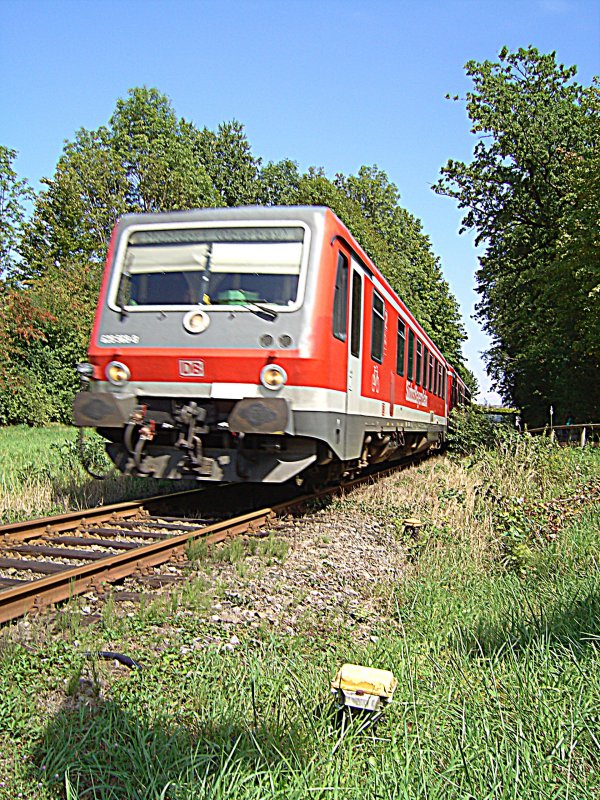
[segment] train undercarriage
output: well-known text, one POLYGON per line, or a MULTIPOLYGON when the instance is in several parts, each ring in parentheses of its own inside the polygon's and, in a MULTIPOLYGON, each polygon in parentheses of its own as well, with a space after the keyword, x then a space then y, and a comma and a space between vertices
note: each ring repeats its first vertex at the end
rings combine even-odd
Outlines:
POLYGON ((316 413, 294 414, 282 398, 247 398, 239 401, 229 400, 180 401, 175 399, 137 398, 98 392, 84 392, 77 396, 74 408, 76 425, 96 428, 107 441, 106 450, 111 459, 123 474, 169 479, 189 478, 203 481, 260 483, 267 482, 280 483, 293 479, 315 485, 324 485, 361 472, 369 467, 440 448, 445 440, 440 426, 429 426, 425 429, 407 428, 399 419, 393 428, 374 419, 370 430, 368 421, 357 417, 361 429, 354 429, 350 438, 347 430, 352 423, 352 417, 340 421, 340 416, 316 413))

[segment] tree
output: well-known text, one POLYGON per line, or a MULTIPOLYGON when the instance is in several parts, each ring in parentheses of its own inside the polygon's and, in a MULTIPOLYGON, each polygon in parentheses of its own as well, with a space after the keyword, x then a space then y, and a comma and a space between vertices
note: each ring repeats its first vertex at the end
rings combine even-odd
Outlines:
POLYGON ((16 151, 0 145, 0 279, 6 280, 18 274, 20 269, 19 246, 22 230, 25 219, 25 204, 34 198, 34 194, 25 180, 20 180, 13 168, 13 162, 17 155, 16 151))
POLYGON ((66 144, 52 179, 42 179, 47 188, 38 196, 31 224, 26 229, 23 246, 31 277, 40 275, 51 266, 76 259, 84 263, 95 262, 98 281, 112 229, 119 216, 128 212, 151 212, 219 205, 221 201, 203 164, 198 161, 194 132, 186 122, 177 118, 168 99, 156 90, 144 87, 130 90, 128 98, 118 100, 108 125, 93 131, 81 129, 73 141, 66 144))
POLYGON ((112 228, 119 216, 127 210, 127 174, 113 145, 111 133, 105 126, 95 131, 79 130, 72 142, 66 143, 52 179, 43 178, 41 182, 45 187, 37 198, 31 222, 25 228, 22 246, 27 266, 27 279, 32 280, 54 266, 78 259, 83 264, 91 262, 96 265, 96 278, 100 280, 101 267, 107 248, 112 228))
POLYGON ((259 171, 259 184, 258 203, 265 206, 282 205, 293 205, 298 203, 301 176, 297 163, 288 159, 277 162, 270 162, 259 171))
POLYGON ((218 193, 203 163, 198 159, 195 144, 195 129, 183 120, 178 120, 169 99, 154 88, 132 88, 127 99, 119 99, 109 125, 112 146, 119 159, 127 181, 126 202, 127 210, 134 212, 158 212, 168 210, 220 205, 218 193))
POLYGON ((491 378, 505 400, 523 408, 530 422, 544 422, 550 403, 564 416, 571 412, 580 417, 599 414, 600 362, 580 345, 581 330, 600 334, 597 306, 583 301, 591 288, 583 286, 575 270, 567 266, 565 246, 575 229, 573 213, 581 223, 578 238, 586 237, 593 216, 598 214, 597 203, 585 212, 581 180, 591 179, 591 170, 583 168, 585 176, 576 177, 580 165, 593 163, 593 153, 598 144, 598 91, 595 86, 584 88, 573 81, 577 69, 556 64, 555 54, 543 55, 532 47, 512 53, 503 48, 497 62, 469 62, 465 68, 475 87, 467 94, 466 103, 473 131, 478 137, 471 164, 449 160, 434 191, 457 199, 459 207, 467 210, 460 230, 474 229, 486 249, 476 275, 481 299, 476 310, 485 330, 492 336, 492 345, 486 356, 491 378))
POLYGON ((229 206, 250 205, 257 202, 260 191, 259 171, 260 167, 260 159, 255 159, 241 123, 235 120, 219 125, 216 133, 206 129, 194 133, 196 160, 205 168, 220 199, 217 205, 229 206))

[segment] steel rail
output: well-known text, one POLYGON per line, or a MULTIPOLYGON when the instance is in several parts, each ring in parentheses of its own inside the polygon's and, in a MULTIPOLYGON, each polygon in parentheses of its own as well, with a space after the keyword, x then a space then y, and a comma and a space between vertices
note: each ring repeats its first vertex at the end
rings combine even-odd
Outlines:
POLYGON ((9 537, 9 541, 25 541, 30 538, 38 537, 48 533, 55 533, 76 528, 85 521, 92 520, 96 523, 110 520, 115 517, 125 518, 134 516, 145 508, 150 508, 155 505, 172 501, 177 498, 190 499, 204 490, 193 489, 171 494, 152 496, 147 498, 123 502, 96 508, 74 511, 51 517, 37 518, 32 520, 6 524, 0 526, 0 541, 5 537, 9 537))

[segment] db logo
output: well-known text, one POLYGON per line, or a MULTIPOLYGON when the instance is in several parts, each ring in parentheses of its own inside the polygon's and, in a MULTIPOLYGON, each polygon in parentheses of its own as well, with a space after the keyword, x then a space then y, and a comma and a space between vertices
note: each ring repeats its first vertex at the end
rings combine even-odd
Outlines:
POLYGON ((204 362, 199 360, 179 360, 179 375, 183 377, 204 377, 204 362))
POLYGON ((372 376, 371 385, 371 391, 378 394, 380 391, 380 378, 377 365, 374 365, 372 376))

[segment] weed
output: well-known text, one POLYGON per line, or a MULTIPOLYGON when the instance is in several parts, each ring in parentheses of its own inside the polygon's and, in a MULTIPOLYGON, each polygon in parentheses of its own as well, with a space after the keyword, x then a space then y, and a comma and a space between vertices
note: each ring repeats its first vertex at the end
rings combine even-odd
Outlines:
POLYGON ((82 668, 80 664, 70 672, 65 682, 65 691, 67 696, 72 697, 76 695, 79 690, 82 673, 82 668))
POLYGON ((235 564, 245 557, 245 549, 243 540, 239 537, 237 537, 226 542, 222 545, 214 550, 213 559, 217 562, 225 562, 231 564, 235 564))
POLYGON ((285 558, 289 549, 289 544, 283 539, 278 537, 271 531, 268 536, 259 540, 256 552, 258 556, 266 557, 269 565, 275 562, 282 562, 285 558))
POLYGON ((102 625, 105 631, 108 632, 112 631, 118 624, 118 610, 116 601, 112 592, 109 592, 105 599, 101 613, 102 621, 102 625))
POLYGON ((203 563, 209 559, 209 547, 207 541, 203 538, 194 538, 189 541, 186 548, 186 554, 189 561, 203 563))
POLYGON ((81 626, 81 613, 78 602, 72 600, 67 606, 61 609, 57 615, 55 624, 58 631, 67 633, 70 639, 75 639, 79 634, 81 626))
POLYGON ((212 608, 212 595, 210 591, 208 582, 203 577, 199 576, 187 581, 179 594, 177 606, 191 610, 206 613, 212 608))

